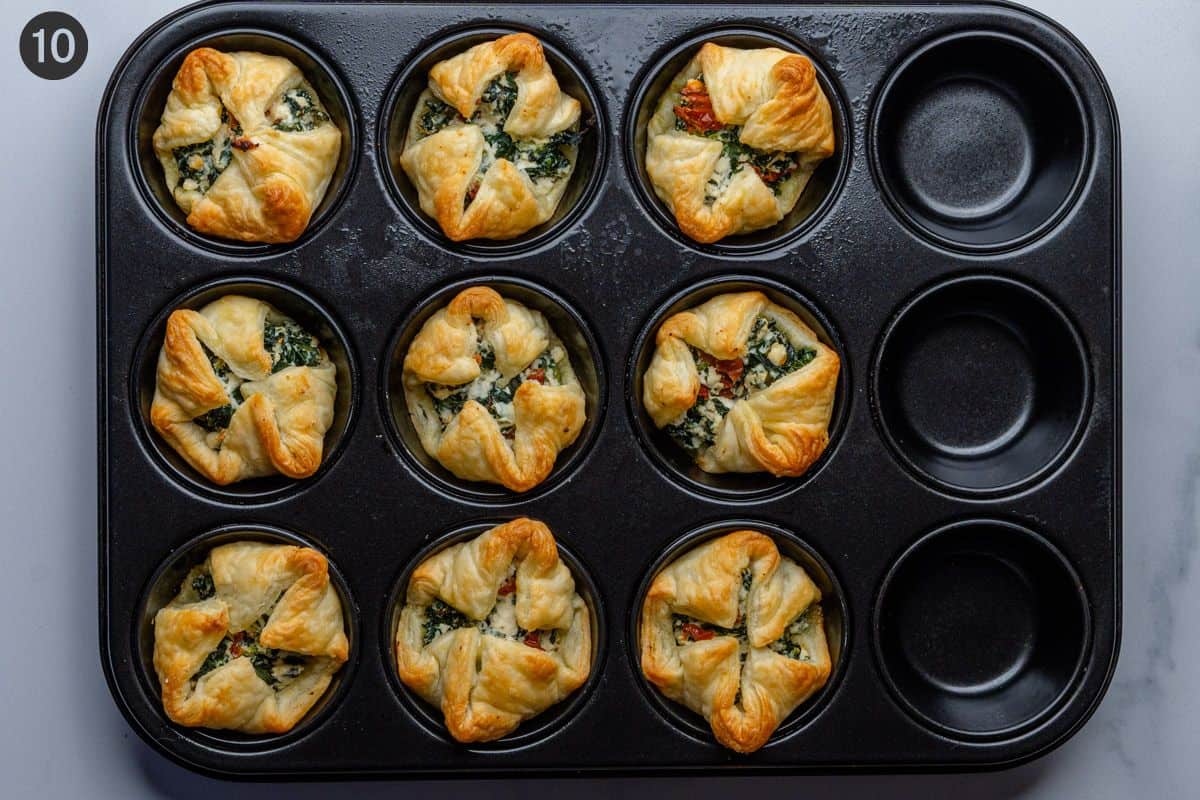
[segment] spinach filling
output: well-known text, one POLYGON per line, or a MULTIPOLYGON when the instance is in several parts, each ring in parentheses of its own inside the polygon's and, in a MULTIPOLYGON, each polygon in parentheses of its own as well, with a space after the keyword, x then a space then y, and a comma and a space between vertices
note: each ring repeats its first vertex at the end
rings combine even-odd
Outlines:
MULTIPOLYGON (((468 206, 476 195, 482 182, 482 177, 496 160, 507 160, 527 175, 531 181, 556 181, 568 175, 572 168, 571 149, 577 147, 583 136, 580 130, 563 130, 544 140, 515 140, 503 129, 517 99, 516 73, 506 71, 491 81, 480 97, 478 108, 469 120, 480 127, 487 147, 477 173, 464 196, 464 209, 468 206)), ((422 131, 442 128, 462 118, 439 101, 426 100, 426 110, 419 124, 422 131)))
POLYGON ((421 115, 418 125, 420 131, 423 136, 430 136, 442 130, 455 122, 460 122, 464 121, 461 115, 450 105, 436 98, 430 97, 424 101, 424 110, 421 115))
POLYGON ((678 421, 664 426, 663 431, 695 458, 715 442, 720 423, 736 402, 752 393, 766 388, 779 379, 804 367, 816 357, 816 349, 794 345, 775 320, 760 315, 756 320, 747 341, 746 357, 740 359, 720 360, 694 347, 690 347, 700 382, 700 388, 696 402, 678 421))
POLYGON ((819 629, 823 624, 823 619, 821 607, 814 603, 788 625, 781 637, 768 646, 771 650, 794 660, 803 661, 812 661, 812 655, 809 651, 806 640, 813 636, 815 629, 819 629))
POLYGON ((277 130, 285 132, 301 132, 311 130, 329 120, 328 114, 319 108, 311 93, 303 87, 296 87, 285 91, 275 109, 279 117, 272 126, 277 130))
POLYGON ((508 439, 515 437, 515 413, 512 405, 515 395, 521 384, 530 381, 552 386, 563 385, 563 364, 566 354, 560 345, 552 344, 520 372, 506 380, 495 367, 495 354, 493 346, 484 336, 481 324, 476 321, 477 348, 476 359, 480 366, 480 375, 469 383, 456 386, 426 382, 425 387, 443 430, 457 415, 469 399, 481 404, 497 422, 500 432, 508 439))
POLYGON ((237 408, 244 400, 240 388, 240 382, 226 362, 214 353, 206 345, 200 344, 216 377, 224 384, 231 401, 227 404, 211 410, 199 416, 195 417, 192 421, 209 433, 218 433, 227 429, 237 408))
POLYGON ((449 631, 461 628, 472 627, 475 623, 455 608, 439 599, 435 599, 425 610, 425 616, 422 625, 422 644, 427 645, 439 636, 449 631))
MULTIPOLYGON (((193 684, 205 675, 240 657, 249 658, 257 677, 277 692, 303 673, 309 658, 304 655, 267 647, 261 644, 258 639, 269 618, 269 611, 261 616, 247 630, 228 633, 208 655, 190 679, 193 684)), ((196 570, 191 574, 190 589, 200 601, 216 595, 210 572, 196 570)))
POLYGON ((551 651, 557 648, 560 636, 557 629, 527 630, 517 624, 515 611, 516 593, 515 565, 497 591, 496 603, 483 620, 475 621, 443 601, 435 598, 425 610, 422 626, 422 645, 428 645, 439 636, 457 629, 475 627, 483 634, 514 641, 520 641, 527 646, 544 651, 551 651))
POLYGON ((264 324, 264 347, 270 356, 272 364, 272 374, 291 366, 302 366, 315 367, 321 363, 322 356, 317 339, 292 320, 284 319, 273 321, 269 319, 264 324))

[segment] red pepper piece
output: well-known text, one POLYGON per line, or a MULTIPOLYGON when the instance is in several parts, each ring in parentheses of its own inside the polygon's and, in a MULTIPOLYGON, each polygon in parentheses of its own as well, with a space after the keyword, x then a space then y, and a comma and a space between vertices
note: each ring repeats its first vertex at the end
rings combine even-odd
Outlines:
POLYGON ((515 576, 513 576, 504 581, 499 588, 498 593, 499 596, 506 596, 513 593, 515 590, 515 576))
POLYGON ((692 641, 703 641, 715 638, 715 633, 693 623, 684 623, 682 626, 682 631, 687 638, 692 641))
POLYGON ((718 131, 724 128, 724 124, 717 119, 713 110, 711 99, 702 81, 694 79, 687 82, 681 90, 681 103, 673 108, 675 115, 684 122, 689 133, 701 134, 718 131))
POLYGON ((536 631, 529 631, 526 635, 523 641, 525 645, 539 650, 543 649, 541 645, 540 637, 536 631))
POLYGON ((545 370, 542 368, 538 368, 530 371, 528 375, 528 379, 541 384, 545 384, 546 381, 545 376, 545 370))

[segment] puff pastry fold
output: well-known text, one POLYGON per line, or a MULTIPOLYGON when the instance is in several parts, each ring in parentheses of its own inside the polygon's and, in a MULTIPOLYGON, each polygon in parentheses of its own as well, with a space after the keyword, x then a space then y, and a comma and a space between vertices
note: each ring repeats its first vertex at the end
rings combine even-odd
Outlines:
POLYGON ((585 396, 562 343, 541 314, 484 286, 465 289, 427 320, 413 340, 404 360, 403 380, 408 411, 425 451, 460 479, 498 483, 516 492, 527 491, 542 482, 550 473, 560 451, 576 441, 585 420, 585 396))
POLYGON ((238 730, 247 733, 281 733, 290 730, 324 694, 338 668, 347 660, 349 650, 340 601, 330 582, 326 558, 310 548, 240 541, 214 548, 203 563, 187 574, 177 596, 155 615, 153 664, 160 683, 164 708, 170 719, 183 726, 238 730))
POLYGON ((770 536, 743 529, 695 547, 662 569, 649 587, 640 614, 639 643, 643 673, 664 695, 705 717, 721 745, 740 752, 751 752, 763 746, 780 723, 797 707, 825 684, 832 669, 820 603, 821 591, 801 567, 781 555, 770 536))
POLYGON ((523 518, 490 529, 474 539, 447 547, 421 563, 412 574, 394 640, 400 679, 426 701, 442 710, 449 733, 460 742, 492 741, 513 731, 521 723, 563 700, 586 681, 591 669, 591 623, 589 610, 577 591, 570 571, 560 560, 553 535, 543 523, 523 518))
POLYGON ((176 203, 187 215, 187 223, 197 231, 235 240, 272 243, 291 242, 301 235, 328 188, 340 154, 341 134, 301 71, 287 58, 252 52, 224 53, 211 48, 199 48, 188 53, 176 75, 153 144, 176 203))
POLYGON ((712 243, 731 235, 746 233, 775 225, 793 208, 817 165, 835 151, 831 106, 819 84, 812 61, 801 55, 774 48, 745 50, 705 43, 667 88, 647 126, 646 169, 657 196, 672 210, 682 231, 697 242, 712 243))
POLYGON ((150 409, 152 425, 191 466, 217 485, 277 474, 299 479, 314 474, 322 460, 324 435, 332 423, 336 390, 336 368, 314 337, 268 303, 244 296, 227 295, 198 310, 178 309, 168 317, 164 341, 158 359, 155 394, 150 409))
POLYGON ((429 73, 428 88, 418 97, 399 162, 417 190, 422 211, 435 219, 445 234, 454 241, 481 238, 501 240, 513 238, 550 219, 555 213, 575 166, 580 138, 580 102, 561 91, 539 41, 528 33, 516 33, 483 43, 435 65, 429 73))
POLYGON ((699 467, 709 473, 766 471, 778 476, 799 476, 820 456, 827 444, 840 360, 795 313, 770 301, 764 293, 752 291, 719 295, 694 308, 669 317, 656 333, 656 349, 643 378, 643 405, 653 421, 691 454, 699 467))

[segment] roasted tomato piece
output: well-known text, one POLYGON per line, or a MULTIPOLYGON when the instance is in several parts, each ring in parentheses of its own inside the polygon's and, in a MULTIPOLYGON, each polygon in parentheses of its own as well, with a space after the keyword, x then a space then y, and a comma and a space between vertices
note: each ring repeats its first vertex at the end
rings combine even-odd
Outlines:
POLYGON ((715 638, 715 633, 700 626, 693 623, 683 623, 682 630, 685 636, 692 641, 703 641, 715 638))
POLYGON ((730 383, 735 383, 740 380, 744 372, 744 364, 743 360, 739 358, 724 360, 716 360, 714 365, 717 371, 723 376, 728 379, 730 383))
POLYGON ((705 385, 701 384, 699 388, 698 396, 700 400, 705 400, 709 398, 710 394, 709 388, 705 385))
POLYGON ((498 593, 499 596, 505 596, 511 594, 515 591, 515 575, 505 580, 499 588, 498 593))
POLYGON ((242 653, 242 643, 245 637, 244 632, 238 631, 232 638, 229 648, 229 655, 234 658, 239 657, 242 653))
POLYGON ((539 634, 535 631, 529 631, 526 635, 523 641, 524 645, 540 650, 542 650, 539 634))
POLYGON ((545 375, 545 370, 542 368, 538 368, 530 371, 527 379, 541 384, 545 384, 546 380, 545 375))
POLYGON ((681 90, 681 102, 673 108, 675 115, 684 122, 689 133, 704 134, 721 130, 724 126, 715 116, 710 97, 703 82, 693 78, 687 82, 681 90))

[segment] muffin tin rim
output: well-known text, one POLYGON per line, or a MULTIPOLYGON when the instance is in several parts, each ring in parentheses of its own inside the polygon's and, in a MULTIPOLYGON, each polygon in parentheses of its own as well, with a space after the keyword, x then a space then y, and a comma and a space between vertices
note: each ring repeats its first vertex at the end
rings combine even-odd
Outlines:
POLYGON ((328 548, 307 533, 300 533, 288 527, 249 519, 239 522, 227 522, 206 528, 189 536, 163 556, 140 588, 136 606, 142 614, 148 610, 155 585, 165 578, 170 569, 181 561, 203 551, 205 555, 217 546, 245 541, 255 541, 276 544, 289 544, 316 550, 326 559, 329 576, 342 606, 343 628, 349 642, 349 655, 332 677, 331 684, 309 710, 290 730, 277 734, 249 734, 200 726, 184 726, 170 719, 163 706, 158 676, 151 665, 152 652, 145 652, 142 643, 143 625, 151 629, 150 640, 153 644, 154 616, 131 619, 131 644, 136 663, 133 670, 137 675, 135 682, 160 723, 194 745, 217 753, 265 755, 292 747, 318 730, 336 716, 338 708, 352 689, 362 656, 361 609, 328 548))
POLYGON ((724 259, 771 258, 787 255, 823 226, 844 194, 856 155, 854 116, 837 73, 828 66, 811 43, 793 36, 790 31, 764 20, 745 18, 738 22, 707 21, 659 47, 641 65, 625 98, 618 128, 626 178, 641 209, 661 235, 701 256, 724 259), (811 213, 791 228, 756 244, 728 243, 728 239, 765 233, 782 224, 783 220, 770 227, 740 235, 728 236, 713 243, 700 243, 683 233, 676 219, 657 196, 643 174, 645 154, 637 151, 638 112, 648 103, 657 102, 662 98, 649 98, 650 86, 671 61, 706 43, 724 37, 756 38, 767 46, 775 46, 803 56, 813 64, 821 87, 831 107, 835 132, 835 152, 818 167, 837 157, 838 165, 829 189, 811 213))
MULTIPOLYGON (((865 117, 865 148, 871 179, 891 218, 923 245, 959 258, 999 259, 1037 244, 1041 240, 1051 237, 1069 222, 1072 213, 1078 206, 1095 165, 1093 124, 1076 80, 1064 65, 1030 37, 1025 38, 997 27, 964 25, 938 31, 917 41, 895 60, 872 90, 865 117), (955 240, 931 230, 908 212, 891 187, 882 165, 879 125, 881 115, 889 95, 901 77, 924 56, 942 46, 963 40, 977 38, 1003 41, 1025 50, 1055 72, 1074 101, 1074 109, 1079 115, 1082 133, 1079 164, 1067 194, 1056 208, 1032 230, 1000 242, 977 244, 955 240)), ((1109 88, 1093 58, 1074 37, 1047 17, 1004 0, 984 0, 997 6, 1036 14, 1042 22, 1054 25, 1058 34, 1064 35, 1091 66, 1106 94, 1114 125, 1114 137, 1119 141, 1115 108, 1109 88)))
MULTIPOLYGON (((289 281, 265 274, 238 272, 211 278, 176 293, 144 326, 132 353, 126 391, 129 404, 127 413, 142 455, 164 479, 188 495, 235 507, 263 507, 289 500, 308 490, 332 470, 348 446, 360 413, 362 376, 354 346, 337 318, 327 306, 315 298, 306 290, 297 288, 289 281), (344 377, 350 393, 343 428, 333 448, 323 448, 321 463, 311 476, 292 480, 279 474, 251 480, 282 479, 278 485, 257 491, 241 493, 230 489, 242 480, 222 486, 206 478, 188 463, 181 469, 172 464, 166 453, 172 448, 154 428, 141 408, 142 374, 151 359, 157 360, 158 352, 150 353, 151 340, 158 339, 170 315, 204 293, 244 285, 255 285, 282 291, 311 306, 331 329, 345 353, 349 375, 344 377)), ((238 290, 232 288, 220 297, 239 294, 238 290)))
POLYGON ((592 703, 596 688, 603 676, 608 658, 607 613, 601 593, 586 564, 551 530, 560 559, 569 570, 577 585, 575 590, 588 608, 591 628, 592 650, 589 673, 583 684, 562 700, 519 724, 513 731, 494 741, 458 743, 449 733, 439 710, 427 703, 402 681, 398 672, 395 650, 396 628, 412 574, 423 562, 446 548, 475 538, 498 526, 523 518, 541 521, 525 515, 515 514, 471 519, 437 532, 393 572, 380 614, 379 655, 393 699, 415 726, 443 745, 489 757, 496 757, 516 751, 536 748, 573 723, 592 703), (547 716, 539 725, 537 719, 547 716))
MULTIPOLYGON (((1026 762, 1055 748, 1074 733, 1090 716, 1101 699, 1111 676, 1119 646, 1120 616, 1110 626, 1115 637, 1108 655, 1100 657, 1096 664, 1098 671, 1104 674, 1091 682, 1089 700, 1080 704, 1070 724, 1052 738, 1033 743, 1035 747, 984 761, 968 760, 926 759, 915 762, 907 769, 962 770, 986 770, 1026 762)), ((1116 112, 1102 74, 1084 49, 1072 35, 1040 15, 1025 9, 1016 9, 1023 17, 1011 15, 1006 19, 1022 25, 1044 21, 1047 25, 1029 30, 1029 36, 1040 42, 1066 39, 1065 50, 1078 49, 1098 84, 1093 94, 1091 83, 1085 80, 1088 90, 1085 102, 1105 107, 1109 113, 1096 118, 1101 120, 1111 118, 1113 127, 1107 130, 1110 144, 1116 144, 1116 112)), ((1119 437, 1120 429, 1119 411, 1107 422, 1106 439, 1114 450, 1104 461, 1113 471, 1115 489, 1106 502, 1109 511, 1117 514, 1115 521, 1111 520, 1107 528, 1113 537, 1113 558, 1117 568, 1117 576, 1110 582, 1106 577, 1102 582, 1105 591, 1115 598, 1119 610, 1120 582, 1120 528, 1119 465, 1120 441, 1110 442, 1113 436, 1119 437)), ((102 527, 100 536, 101 554, 100 572, 102 581, 101 612, 105 615, 112 601, 106 598, 105 582, 114 571, 107 563, 107 524, 106 493, 108 489, 105 473, 109 435, 102 430, 100 451, 101 467, 101 487, 100 510, 102 527)), ((112 648, 120 641, 105 634, 101 642, 106 678, 121 710, 144 738, 148 738, 138 722, 138 711, 122 698, 122 685, 116 674, 118 654, 112 648)), ((177 12, 143 33, 118 64, 101 107, 100 119, 102 127, 111 117, 110 109, 121 104, 112 98, 114 88, 121 88, 122 71, 127 69, 135 50, 170 22, 177 22, 182 14, 177 12)), ((670 765, 646 768, 632 765, 592 768, 593 771, 624 773, 657 772, 661 774, 684 774, 715 773, 721 765, 709 763, 689 765, 670 765)), ((190 769, 227 778, 233 777, 233 773, 223 773, 221 768, 206 764, 183 751, 176 752, 161 743, 150 741, 159 751, 190 769)), ((856 768, 850 762, 835 760, 823 760, 809 765, 795 764, 789 767, 776 764, 768 769, 776 773, 792 773, 814 769, 824 772, 841 772, 856 768)), ((106 240, 112 233, 103 225, 106 214, 104 208, 98 207, 100 257, 98 262, 101 314, 106 312, 105 265, 106 240)), ((315 775, 355 775, 362 777, 385 773, 396 774, 396 768, 377 767, 372 770, 352 772, 333 771, 328 766, 306 774, 315 775)), ((1120 254, 1118 250, 1105 256, 1111 259, 1110 277, 1113 293, 1119 298, 1119 274, 1120 254)), ((1113 199, 1119 198, 1119 173, 1103 174, 1109 185, 1095 192, 1113 199)), ((108 429, 113 429, 111 410, 106 410, 105 375, 101 374, 100 387, 101 423, 108 429)), ((566 774, 578 772, 580 767, 538 766, 535 774, 566 774)), ((1104 336, 1104 341, 1120 342, 1119 307, 1108 317, 1100 316, 1116 326, 1111 339, 1104 336)), ((101 204, 112 190, 105 187, 109 182, 104 173, 107 163, 101 160, 99 182, 101 204)), ((1114 225, 1105 241, 1120 243, 1119 225, 1120 211, 1118 206, 1114 211, 1114 225)), ((100 319, 102 365, 106 359, 104 330, 106 323, 100 319)), ((1097 159, 1093 161, 1093 171, 1101 171, 1110 161, 1097 159)), ((1110 358, 1113 369, 1119 369, 1120 359, 1117 351, 1110 358)), ((1113 169, 1119 169, 1119 151, 1110 156, 1113 169)), ((107 617, 102 615, 101 629, 104 634, 111 626, 107 617)), ((889 761, 882 766, 867 769, 896 769, 897 763, 889 761)), ((99 153, 104 154, 104 132, 102 128, 98 134, 101 144, 99 153)), ((255 767, 257 775, 280 774, 255 767)), ((1118 409, 1120 399, 1118 394, 1110 400, 1118 409)), ((1013 7, 1003 4, 989 4, 1008 10, 1013 7)), ((964 13, 962 7, 949 10, 964 13)), ((498 773, 505 771, 501 768, 492 767, 498 773)), ((1084 189, 1090 199, 1091 189, 1084 189)), ((287 773, 298 776, 305 773, 287 773)))
MULTIPOLYGON (((375 165, 386 196, 413 233, 430 245, 458 257, 487 263, 519 258, 549 250, 564 239, 577 234, 580 221, 589 215, 602 194, 609 165, 609 112, 602 93, 595 90, 595 81, 585 64, 552 34, 536 27, 491 19, 476 19, 447 27, 421 39, 398 63, 381 98, 375 126, 375 165), (550 220, 506 241, 475 238, 454 242, 441 230, 437 222, 411 203, 402 190, 402 182, 411 183, 407 176, 398 175, 392 165, 389 129, 399 111, 400 97, 409 81, 420 78, 420 63, 440 50, 454 48, 459 41, 478 36, 502 36, 515 33, 527 33, 535 37, 546 52, 552 69, 554 59, 563 62, 578 80, 594 110, 590 131, 596 144, 596 151, 587 177, 574 204, 559 215, 566 191, 550 220), (528 236, 538 228, 545 228, 541 232, 528 236)), ((579 179, 579 157, 566 186, 579 179)))
MULTIPOLYGON (((609 403, 607 357, 592 329, 592 323, 554 288, 517 274, 495 269, 479 273, 468 272, 441 283, 423 296, 410 303, 394 324, 379 360, 378 401, 386 438, 393 454, 411 476, 426 489, 470 508, 508 509, 543 498, 569 482, 591 458, 607 416, 609 403), (524 492, 515 492, 499 484, 462 479, 452 475, 445 479, 426 467, 405 441, 401 428, 411 425, 403 386, 395 396, 389 379, 392 373, 404 360, 398 349, 408 330, 425 311, 444 299, 447 303, 459 292, 473 286, 485 286, 508 298, 497 286, 515 286, 539 295, 562 310, 580 331, 592 358, 596 379, 596 397, 592 398, 592 414, 587 416, 576 440, 557 454, 554 467, 541 482, 524 492), (398 420, 393 403, 403 406, 404 421, 398 420), (569 455, 559 463, 564 453, 569 455)), ((572 368, 578 376, 579 366, 573 363, 572 368)), ((580 387, 587 393, 581 379, 580 387)))
MULTIPOLYGON (((129 110, 130 119, 125 156, 137 194, 149 214, 170 236, 186 246, 227 258, 257 259, 281 256, 311 244, 340 213, 358 180, 363 131, 361 109, 345 78, 319 46, 296 36, 252 24, 210 28, 173 48, 141 79, 129 110), (326 74, 345 110, 347 133, 340 142, 339 161, 343 152, 347 154, 346 168, 337 185, 331 180, 304 229, 294 241, 280 243, 248 242, 200 232, 173 218, 150 188, 150 177, 143 168, 139 154, 139 118, 154 111, 147 108, 150 93, 159 82, 167 80, 168 66, 192 50, 210 45, 211 40, 231 36, 249 36, 275 40, 306 55, 326 74)), ((143 43, 140 39, 126 53, 127 58, 143 43)), ((147 38, 157 29, 148 29, 145 34, 147 38)), ((305 79, 309 81, 309 74, 302 69, 305 79)), ((119 70, 119 65, 113 74, 115 80, 119 70)))
MULTIPOLYGON (((642 571, 634 590, 628 618, 625 623, 626 653, 634 680, 638 684, 645 701, 668 726, 695 744, 744 759, 753 758, 755 753, 783 745, 799 735, 832 707, 845 684, 853 645, 853 614, 850 601, 836 572, 829 561, 803 537, 791 528, 753 516, 718 517, 693 525, 663 546, 642 571), (717 742, 706 720, 686 707, 667 697, 646 678, 641 666, 640 635, 641 614, 646 593, 654 579, 668 565, 701 545, 739 530, 748 530, 764 534, 770 538, 783 557, 795 560, 785 549, 794 548, 804 552, 824 571, 842 619, 839 653, 825 684, 783 719, 761 747, 751 753, 736 753, 717 742)), ((822 607, 830 602, 822 589, 822 607)), ((830 640, 826 623, 826 638, 830 640)))
POLYGON ((949 270, 922 284, 898 301, 877 334, 871 349, 868 365, 867 392, 871 418, 878 435, 892 459, 926 490, 960 501, 982 503, 1021 496, 1036 491, 1051 481, 1082 445, 1091 427, 1091 413, 1095 397, 1095 378, 1091 351, 1068 309, 1027 275, 1007 274, 990 269, 978 269, 973 265, 964 269, 949 270), (1055 454, 1037 469, 1019 480, 997 487, 977 489, 955 485, 927 473, 906 455, 884 421, 880 401, 879 375, 881 362, 891 335, 903 317, 922 302, 940 291, 975 281, 1005 284, 1033 297, 1062 322, 1081 358, 1080 363, 1083 373, 1083 394, 1078 413, 1070 434, 1055 454))
MULTIPOLYGON (((882 678, 888 698, 921 728, 961 745, 998 746, 1016 741, 1052 724, 1073 701, 1074 696, 1083 688, 1095 641, 1093 601, 1070 557, 1049 538, 1030 525, 1003 513, 985 513, 979 514, 962 513, 908 537, 894 553, 872 595, 869 614, 871 653, 875 673, 882 678), (1024 537, 1053 558, 1064 570, 1081 602, 1083 636, 1069 681, 1045 707, 1028 719, 995 731, 975 732, 961 730, 935 720, 918 709, 900 690, 887 666, 881 636, 883 599, 906 561, 923 547, 941 537, 952 536, 958 530, 980 525, 992 526, 1008 530, 1011 534, 1024 537)), ((1076 724, 1082 725, 1095 707, 1094 705, 1076 724)), ((1013 762, 1018 763, 1040 754, 1035 753, 1013 762)), ((1114 665, 1119 646, 1118 640, 1114 644, 1114 665)), ((1096 706, 1104 695, 1102 690, 1094 700, 1096 706)), ((1053 748, 1056 744, 1046 745, 1041 754, 1053 748)))

